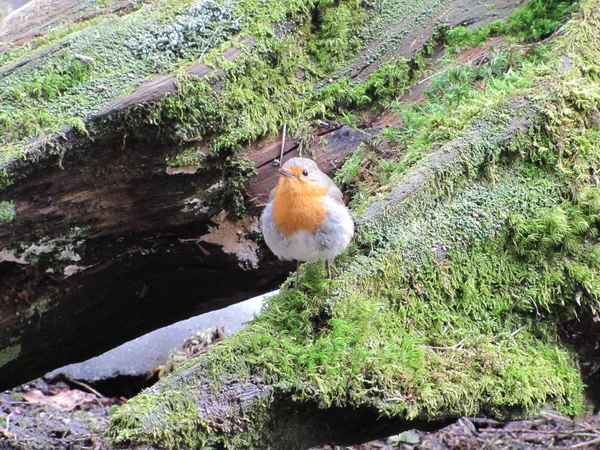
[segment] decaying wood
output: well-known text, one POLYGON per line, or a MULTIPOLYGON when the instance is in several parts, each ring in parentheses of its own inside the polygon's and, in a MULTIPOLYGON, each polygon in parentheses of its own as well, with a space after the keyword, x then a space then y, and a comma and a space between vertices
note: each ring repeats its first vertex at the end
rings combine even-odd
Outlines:
MULTIPOLYGON (((57 366, 98 354, 131 338, 189 316, 222 307, 276 287, 294 266, 277 260, 263 245, 244 236, 258 232, 257 218, 276 179, 282 134, 250 143, 245 152, 258 171, 246 184, 246 217, 232 218, 219 208, 203 206, 196 193, 218 189, 223 180, 222 167, 203 167, 201 173, 193 167, 153 169, 156 156, 168 154, 175 150, 149 140, 139 141, 117 129, 94 137, 93 143, 70 127, 29 143, 26 150, 37 158, 25 160, 14 158, 3 167, 8 173, 21 173, 21 179, 3 192, 1 200, 14 201, 19 223, 0 229, 0 348, 12 352, 8 362, 0 361, 0 390, 36 377, 57 366), (51 256, 55 264, 30 264, 22 257, 23 250, 43 261, 51 256), (19 254, 10 251, 27 242, 19 254), (55 151, 55 144, 60 144, 61 151, 55 151)), ((400 56, 410 57, 430 39, 435 28, 403 23, 407 33, 393 29, 363 52, 347 70, 357 80, 363 80, 385 61, 400 56), (377 56, 369 59, 364 56, 369 52, 377 56)), ((384 122, 376 121, 361 131, 336 124, 325 124, 315 131, 307 150, 325 172, 332 173, 359 144, 375 136, 384 122)), ((114 100, 106 109, 84 120, 89 125, 113 119, 141 104, 156 101, 177 90, 176 75, 166 74, 152 78, 128 95, 114 100)), ((493 11, 486 6, 460 0, 452 3, 432 20, 478 25, 506 16, 516 3, 502 0, 493 11)), ((80 7, 71 2, 50 18, 30 16, 41 33, 49 26, 80 14, 80 7)), ((14 42, 33 36, 18 22, 13 22, 11 30, 3 29, 5 41, 14 42)), ((201 77, 214 74, 208 66, 194 62, 185 72, 201 77)), ((299 143, 286 136, 283 158, 298 155, 299 143)), ((3 76, 8 76, 36 62, 24 58, 3 76)), ((224 56, 233 61, 240 51, 232 46, 224 56)), ((120 2, 111 8, 126 7, 130 2, 120 2)), ((51 48, 44 57, 49 57, 60 48, 51 48)))
POLYGON ((34 0, 15 11, 0 23, 0 51, 5 51, 13 47, 30 41, 36 38, 43 38, 49 28, 64 23, 74 23, 88 20, 99 16, 118 12, 133 6, 135 2, 128 0, 121 0, 107 3, 99 7, 96 1, 90 0, 86 1, 70 0, 62 1, 58 3, 52 0, 34 0))

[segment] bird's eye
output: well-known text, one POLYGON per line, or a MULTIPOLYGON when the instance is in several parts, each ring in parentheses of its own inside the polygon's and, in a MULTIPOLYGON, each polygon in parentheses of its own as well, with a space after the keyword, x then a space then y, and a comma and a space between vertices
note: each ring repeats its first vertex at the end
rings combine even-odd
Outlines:
POLYGON ((308 172, 306 169, 302 171, 302 175, 306 177, 307 175, 308 177, 308 172))

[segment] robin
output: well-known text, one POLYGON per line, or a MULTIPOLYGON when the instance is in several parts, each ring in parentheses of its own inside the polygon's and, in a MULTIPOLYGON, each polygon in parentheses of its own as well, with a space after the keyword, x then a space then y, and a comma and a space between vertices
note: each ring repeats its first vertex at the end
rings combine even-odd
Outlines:
MULTIPOLYGON (((268 246, 275 255, 284 260, 297 260, 297 270, 301 261, 324 260, 329 278, 331 278, 331 261, 346 249, 354 233, 353 219, 343 201, 342 193, 330 178, 320 170, 314 161, 306 158, 294 157, 289 160, 279 169, 280 177, 276 186, 270 193, 269 201, 261 217, 261 224, 264 237, 268 246)), ((296 287, 298 287, 298 269, 296 279, 296 287)))

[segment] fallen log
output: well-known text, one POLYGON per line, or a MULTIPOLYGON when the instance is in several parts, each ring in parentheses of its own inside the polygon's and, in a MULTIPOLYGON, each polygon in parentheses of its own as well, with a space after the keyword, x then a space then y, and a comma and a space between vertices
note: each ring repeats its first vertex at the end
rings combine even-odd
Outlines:
POLYGON ((311 151, 322 168, 331 174, 359 144, 377 134, 379 130, 343 128, 333 112, 354 105, 336 97, 339 81, 373 72, 385 61, 401 64, 409 79, 418 73, 423 45, 433 40, 441 24, 483 24, 509 13, 514 2, 502 1, 493 9, 480 4, 464 10, 465 1, 427 2, 427 8, 398 14, 404 3, 389 5, 349 2, 316 5, 312 1, 274 4, 218 2, 169 6, 161 3, 138 9, 124 2, 87 13, 97 2, 69 3, 47 16, 47 2, 39 0, 28 5, 29 15, 14 15, 35 24, 36 36, 30 35, 20 18, 3 27, 1 37, 12 50, 0 63, 1 118, 0 207, 0 390, 30 380, 57 366, 90 357, 152 329, 262 293, 281 283, 291 266, 275 259, 261 242, 256 220, 276 177, 282 127, 289 124, 284 157, 311 151), (323 63, 323 50, 335 39, 345 39, 345 27, 359 26, 367 15, 373 22, 358 52, 355 40, 323 63), (180 41, 168 41, 173 21, 181 24, 180 41), (390 27, 405 27, 409 32, 395 36, 390 27), (328 35, 331 22, 342 37, 328 35), (335 10, 345 13, 345 22, 334 18, 335 10), (275 89, 265 93, 262 85, 275 89))
MULTIPOLYGON (((337 276, 329 281, 321 264, 305 264, 299 289, 284 289, 249 326, 123 405, 112 420, 108 435, 117 446, 157 445, 163 448, 307 448, 318 444, 339 445, 367 440, 378 426, 386 427, 385 433, 445 420, 482 415, 500 420, 535 416, 547 406, 573 417, 585 411, 584 385, 574 353, 558 336, 580 316, 598 319, 600 282, 597 276, 600 193, 595 177, 599 147, 594 144, 599 102, 596 72, 600 46, 587 44, 600 35, 600 9, 595 1, 581 2, 581 10, 534 69, 526 65, 509 87, 490 84, 483 87, 486 102, 477 97, 458 102, 434 103, 444 111, 424 109, 423 133, 441 133, 416 161, 407 160, 415 141, 394 161, 401 170, 397 184, 380 186, 389 193, 382 200, 374 196, 353 205, 363 212, 358 223, 356 244, 339 263, 337 276), (352 433, 346 425, 356 424, 352 433)), ((363 147, 348 159, 339 175, 367 187, 378 186, 374 172, 390 164, 389 160, 372 162, 382 149, 363 147), (356 169, 371 173, 374 179, 361 180, 356 169)))

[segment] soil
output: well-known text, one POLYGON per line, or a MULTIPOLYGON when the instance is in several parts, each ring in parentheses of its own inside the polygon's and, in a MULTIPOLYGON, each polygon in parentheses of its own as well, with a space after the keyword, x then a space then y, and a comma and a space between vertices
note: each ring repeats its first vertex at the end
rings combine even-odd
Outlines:
POLYGON ((76 390, 65 381, 47 382, 42 378, 0 394, 0 449, 22 450, 83 449, 104 450, 110 448, 103 436, 103 430, 108 426, 110 408, 120 403, 120 399, 101 397, 95 394, 84 396, 78 393, 85 394, 78 385, 76 390), (62 392, 66 396, 72 393, 71 398, 79 397, 86 399, 78 405, 76 400, 61 407, 58 403, 36 403, 30 402, 36 397, 23 397, 33 392, 41 392, 39 399, 48 399, 62 392))

